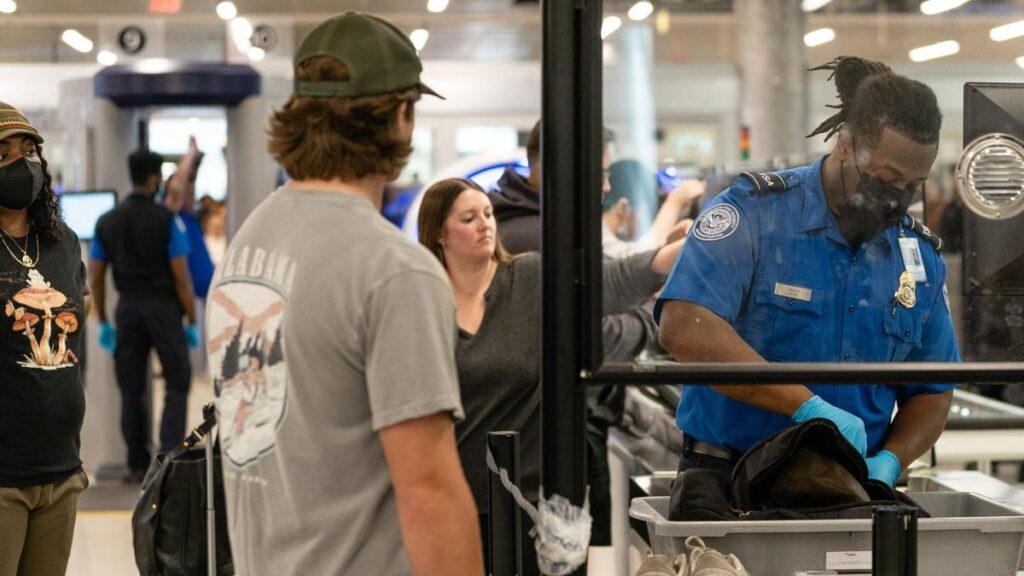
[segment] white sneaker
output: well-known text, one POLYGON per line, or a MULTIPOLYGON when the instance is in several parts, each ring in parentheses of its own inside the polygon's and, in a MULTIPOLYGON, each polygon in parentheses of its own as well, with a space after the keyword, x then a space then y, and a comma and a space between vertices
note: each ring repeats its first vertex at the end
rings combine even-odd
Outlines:
POLYGON ((725 555, 707 546, 699 536, 691 536, 686 539, 685 544, 690 553, 689 562, 689 576, 750 576, 750 574, 735 555, 731 554, 725 555))
POLYGON ((663 555, 655 555, 653 554, 648 556, 638 569, 635 576, 689 576, 688 567, 688 560, 685 554, 679 554, 672 561, 663 555))

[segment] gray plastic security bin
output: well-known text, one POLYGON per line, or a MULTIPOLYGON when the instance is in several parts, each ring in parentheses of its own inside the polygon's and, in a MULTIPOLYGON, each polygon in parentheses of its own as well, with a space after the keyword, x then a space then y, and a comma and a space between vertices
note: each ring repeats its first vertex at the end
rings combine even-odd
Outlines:
MULTIPOLYGON (((791 576, 798 571, 826 569, 826 553, 867 551, 871 550, 872 520, 810 520, 700 522, 671 522, 668 518, 669 497, 633 498, 629 512, 630 517, 646 522, 653 552, 671 557, 686 551, 684 543, 687 536, 700 535, 707 545, 725 553, 735 554, 753 576, 791 576)), ((1011 505, 1004 505, 975 494, 959 492, 908 493, 930 514, 932 518, 921 518, 918 523, 919 574, 923 576, 1016 576, 1024 541, 1024 510, 1011 505)))

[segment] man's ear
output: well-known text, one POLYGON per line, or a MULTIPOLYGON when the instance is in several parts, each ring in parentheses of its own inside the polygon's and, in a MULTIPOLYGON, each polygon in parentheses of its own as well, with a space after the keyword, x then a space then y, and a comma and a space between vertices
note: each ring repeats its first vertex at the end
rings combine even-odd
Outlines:
POLYGON ((412 125, 414 121, 414 111, 410 111, 409 108, 412 104, 406 100, 402 100, 396 110, 396 125, 398 128, 400 133, 404 134, 407 133, 411 135, 412 131, 412 125))
POLYGON ((853 142, 850 134, 846 129, 841 129, 837 134, 837 138, 833 154, 835 154, 838 160, 845 162, 855 162, 853 150, 853 142))

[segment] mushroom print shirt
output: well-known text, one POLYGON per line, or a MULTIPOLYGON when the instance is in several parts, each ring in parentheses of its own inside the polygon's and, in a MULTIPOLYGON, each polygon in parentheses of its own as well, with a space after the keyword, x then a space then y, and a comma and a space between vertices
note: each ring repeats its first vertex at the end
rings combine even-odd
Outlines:
POLYGON ((0 302, 5 312, 0 318, 0 487, 25 487, 59 482, 82 468, 79 456, 80 434, 84 413, 84 395, 82 373, 80 368, 85 311, 83 297, 86 275, 77 236, 67 227, 61 241, 36 243, 36 234, 31 232, 27 238, 3 236, 6 248, 0 246, 0 302))

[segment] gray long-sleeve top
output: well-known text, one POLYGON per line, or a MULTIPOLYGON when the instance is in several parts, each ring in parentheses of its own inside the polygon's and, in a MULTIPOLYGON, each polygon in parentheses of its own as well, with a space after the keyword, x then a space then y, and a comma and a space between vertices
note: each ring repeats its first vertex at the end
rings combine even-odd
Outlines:
MULTIPOLYGON (((487 433, 491 431, 511 430, 520 432, 521 468, 521 487, 525 496, 534 502, 537 498, 540 461, 540 303, 541 283, 539 254, 531 253, 499 267, 485 295, 485 314, 475 335, 460 330, 456 348, 456 359, 466 419, 456 425, 458 447, 464 470, 480 512, 486 512, 487 475, 485 462, 487 433)), ((632 308, 659 288, 665 278, 649 270, 653 252, 615 261, 604 262, 604 307, 603 332, 612 334, 621 349, 625 349, 620 332, 624 326, 643 331, 641 320, 607 315, 632 308)))

